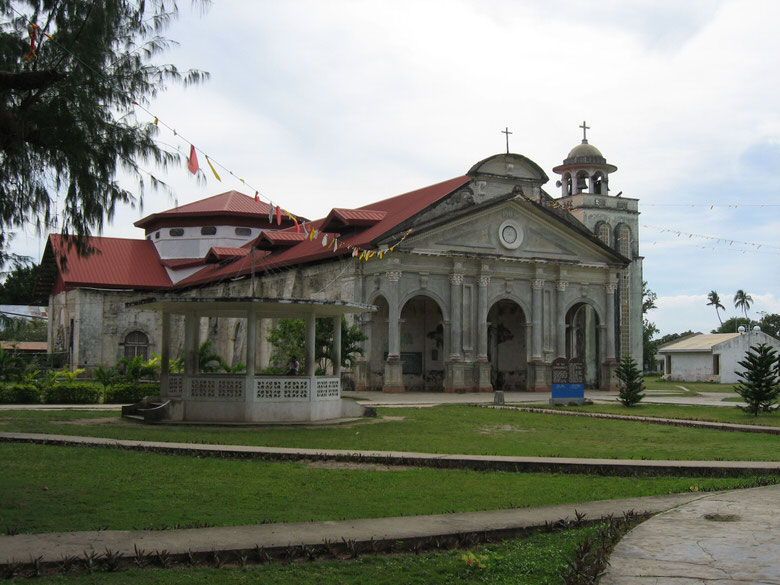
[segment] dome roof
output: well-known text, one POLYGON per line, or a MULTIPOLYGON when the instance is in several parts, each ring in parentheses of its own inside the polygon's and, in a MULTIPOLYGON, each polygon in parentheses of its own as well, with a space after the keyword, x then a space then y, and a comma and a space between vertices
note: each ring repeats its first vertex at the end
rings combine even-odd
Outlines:
POLYGON ((570 159, 584 157, 597 157, 605 160, 601 152, 595 146, 588 143, 581 143, 573 148, 568 154, 567 159, 570 159))
POLYGON ((582 143, 572 148, 562 165, 555 167, 553 171, 560 174, 573 167, 584 167, 582 166, 601 168, 609 173, 617 171, 617 166, 609 164, 598 148, 583 139, 582 143))

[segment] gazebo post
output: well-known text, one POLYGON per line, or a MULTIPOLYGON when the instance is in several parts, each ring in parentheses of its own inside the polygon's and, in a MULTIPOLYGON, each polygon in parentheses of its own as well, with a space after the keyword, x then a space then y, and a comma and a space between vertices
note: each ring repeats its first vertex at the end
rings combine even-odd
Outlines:
POLYGON ((306 314, 305 325, 305 371, 307 377, 312 378, 315 374, 315 343, 316 317, 313 311, 306 314))
POLYGON ((160 354, 161 363, 160 382, 160 391, 161 397, 167 397, 169 388, 169 352, 170 322, 170 313, 164 310, 162 311, 162 336, 160 354))
POLYGON ((333 316, 333 353, 332 357, 333 363, 333 375, 340 380, 342 356, 341 353, 342 338, 341 323, 341 315, 333 316))
POLYGON ((197 314, 193 311, 187 311, 185 315, 184 363, 183 397, 190 398, 190 379, 197 374, 198 364, 198 350, 197 345, 199 322, 197 314))
POLYGON ((246 358, 246 371, 245 394, 245 399, 248 405, 253 401, 253 395, 254 381, 256 366, 256 328, 257 316, 255 311, 250 308, 247 315, 247 327, 246 332, 247 338, 246 349, 247 353, 246 358))

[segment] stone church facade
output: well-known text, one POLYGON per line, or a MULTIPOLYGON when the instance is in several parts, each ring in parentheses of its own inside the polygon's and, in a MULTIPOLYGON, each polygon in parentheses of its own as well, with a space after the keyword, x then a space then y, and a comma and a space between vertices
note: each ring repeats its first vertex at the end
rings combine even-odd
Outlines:
MULTIPOLYGON (((637 200, 612 194, 609 183, 616 169, 584 138, 558 167, 560 195, 553 198, 542 189, 549 180, 542 168, 521 154, 497 154, 477 163, 463 176, 356 209, 334 209, 325 219, 310 221, 300 217, 300 226, 277 222, 266 205, 239 194, 221 196, 146 218, 135 224, 145 230, 147 240, 94 239, 106 249, 100 258, 70 258, 63 268, 58 257, 68 254, 59 237, 52 236, 44 256, 50 297, 50 349, 70 352, 72 366, 112 365, 123 355, 160 353, 159 315, 125 308, 125 303, 153 295, 246 296, 343 300, 375 305, 378 311, 354 317, 367 336, 362 357, 346 375, 357 390, 434 391, 550 390, 550 363, 557 357, 582 358, 588 387, 614 389, 614 368, 623 354, 642 362, 642 268, 639 254, 637 200), (115 274, 123 262, 126 273, 115 274)), ((215 349, 230 362, 246 361, 246 323, 235 318, 215 318, 201 322, 200 339, 213 339, 215 349)), ((273 322, 265 319, 258 328, 256 363, 266 365, 272 350, 266 339, 273 322)), ((181 347, 183 324, 173 322, 171 356, 181 347)))

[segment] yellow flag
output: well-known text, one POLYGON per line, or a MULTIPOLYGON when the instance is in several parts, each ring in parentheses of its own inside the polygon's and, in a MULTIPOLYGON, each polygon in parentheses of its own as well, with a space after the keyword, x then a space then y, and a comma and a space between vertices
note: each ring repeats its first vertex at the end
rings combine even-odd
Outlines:
POLYGON ((221 178, 220 177, 217 173, 208 156, 206 158, 208 164, 214 175, 217 180, 221 182, 221 178))

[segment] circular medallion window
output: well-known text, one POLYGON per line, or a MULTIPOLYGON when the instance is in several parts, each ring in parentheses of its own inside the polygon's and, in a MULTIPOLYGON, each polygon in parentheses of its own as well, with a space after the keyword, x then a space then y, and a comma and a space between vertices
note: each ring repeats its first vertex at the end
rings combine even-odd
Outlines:
POLYGON ((499 226, 499 238, 503 246, 508 249, 517 249, 521 244, 523 240, 523 230, 517 221, 513 220, 506 220, 499 226))

